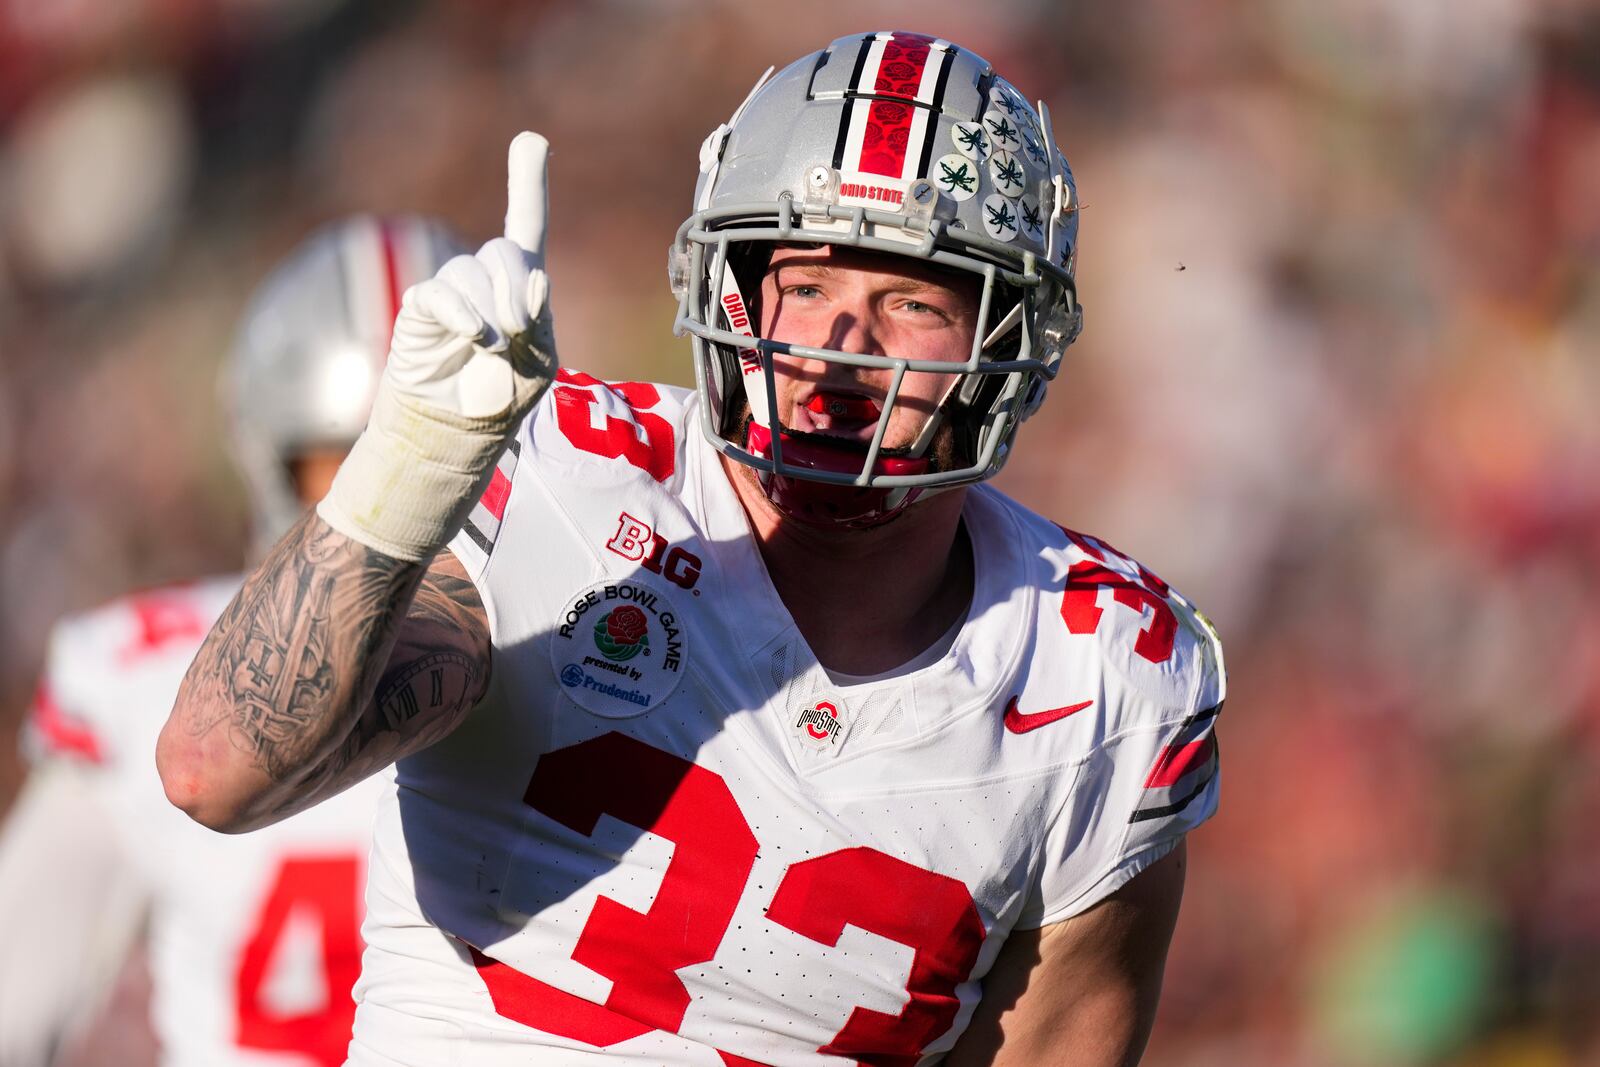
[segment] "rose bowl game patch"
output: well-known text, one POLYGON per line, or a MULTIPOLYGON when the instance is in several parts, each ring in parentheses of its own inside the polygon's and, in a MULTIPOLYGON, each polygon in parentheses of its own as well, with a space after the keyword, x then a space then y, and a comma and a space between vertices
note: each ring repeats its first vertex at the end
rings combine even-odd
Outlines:
POLYGON ((648 712, 671 696, 681 679, 688 653, 685 625, 664 592, 632 579, 602 581, 580 590, 568 598, 551 640, 552 667, 564 691, 583 708, 604 718, 628 718, 648 712))

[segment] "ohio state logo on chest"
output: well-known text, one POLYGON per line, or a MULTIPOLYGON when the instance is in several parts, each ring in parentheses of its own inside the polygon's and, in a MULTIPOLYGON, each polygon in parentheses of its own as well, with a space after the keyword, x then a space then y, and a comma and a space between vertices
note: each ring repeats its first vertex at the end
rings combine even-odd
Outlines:
POLYGON ((848 723, 844 701, 833 694, 811 700, 801 708, 793 724, 797 736, 806 745, 820 749, 833 749, 841 742, 848 723))
POLYGON ((831 742, 840 728, 837 709, 830 701, 819 701, 815 706, 804 709, 795 723, 796 728, 803 728, 806 734, 811 740, 819 742, 831 742))
POLYGON ((639 563, 644 569, 661 576, 683 589, 693 589, 701 576, 702 562, 699 557, 679 546, 673 546, 663 537, 655 532, 650 525, 624 511, 620 513, 615 534, 606 544, 607 549, 627 560, 639 563))

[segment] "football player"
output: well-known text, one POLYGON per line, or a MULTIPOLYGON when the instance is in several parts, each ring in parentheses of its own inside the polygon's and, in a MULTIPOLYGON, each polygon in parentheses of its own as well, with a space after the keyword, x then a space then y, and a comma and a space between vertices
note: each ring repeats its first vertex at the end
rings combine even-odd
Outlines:
POLYGON ((670 250, 679 329, 693 337, 696 389, 605 382, 557 366, 544 263, 545 141, 525 132, 511 144, 506 234, 407 292, 372 418, 322 502, 280 542, 213 629, 191 669, 157 752, 169 798, 204 824, 233 831, 269 824, 399 760, 376 834, 352 1064, 731 1064, 878 1063, 1132 1064, 1146 1042, 1183 883, 1185 834, 1215 810, 1214 723, 1224 695, 1220 647, 1196 609, 1152 572, 1102 541, 1044 520, 982 483, 1002 466, 1076 334, 1077 192, 1048 117, 973 52, 923 34, 888 32, 846 37, 768 77, 704 143, 693 211, 670 250))
MULTIPOLYGON (((180 681, 201 640, 242 581, 234 575, 144 592, 58 624, 25 737, 37 760, 0 840, 0 1061, 14 1067, 45 1063, 95 1007, 95 991, 115 972, 142 928, 148 931, 153 1021, 165 1064, 198 1067, 341 1064, 355 1011, 350 989, 359 970, 361 897, 379 779, 251 837, 225 837, 198 826, 167 805, 150 757, 180 681)), ((402 291, 429 276, 461 246, 440 224, 421 219, 360 217, 330 225, 297 249, 260 288, 242 322, 223 382, 241 467, 247 477, 258 538, 268 545, 325 492, 334 471, 367 420, 402 291)))

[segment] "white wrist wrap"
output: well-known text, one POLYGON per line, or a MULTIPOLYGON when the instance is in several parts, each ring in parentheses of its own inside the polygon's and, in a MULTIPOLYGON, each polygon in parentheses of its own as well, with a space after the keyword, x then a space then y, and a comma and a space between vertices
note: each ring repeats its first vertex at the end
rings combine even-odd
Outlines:
POLYGON ((504 415, 476 418, 410 402, 391 389, 380 387, 368 425, 337 472, 327 496, 317 505, 318 515, 334 529, 393 558, 420 562, 429 560, 454 536, 491 479, 499 456, 516 426, 504 415))

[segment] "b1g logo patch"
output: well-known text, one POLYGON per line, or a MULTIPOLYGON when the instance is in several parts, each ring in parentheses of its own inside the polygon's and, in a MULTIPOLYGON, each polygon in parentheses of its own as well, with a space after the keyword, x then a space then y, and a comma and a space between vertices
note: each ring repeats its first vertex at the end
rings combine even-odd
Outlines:
POLYGON ((634 580, 600 582, 571 596, 551 642, 552 664, 557 678, 574 701, 587 710, 605 718, 626 718, 644 713, 664 701, 678 687, 687 657, 687 639, 683 622, 663 593, 634 580))
POLYGON ((835 749, 841 743, 848 724, 844 702, 836 697, 831 696, 810 701, 800 709, 792 724, 797 736, 803 743, 820 750, 835 749))

